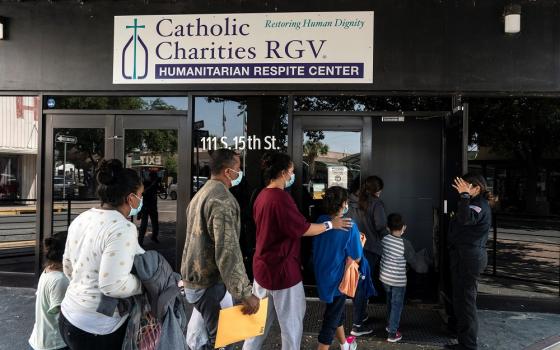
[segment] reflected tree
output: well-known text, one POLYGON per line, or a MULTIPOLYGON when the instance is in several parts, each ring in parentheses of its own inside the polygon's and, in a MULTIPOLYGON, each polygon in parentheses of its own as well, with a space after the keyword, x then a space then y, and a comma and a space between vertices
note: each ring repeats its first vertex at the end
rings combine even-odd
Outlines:
MULTIPOLYGON (((144 130, 127 130, 126 135, 126 139, 125 152, 128 153, 138 148, 142 151, 156 153, 177 152, 177 133, 175 130, 153 129, 146 129, 144 130)), ((160 98, 157 98, 151 101, 144 101, 145 105, 145 109, 152 110, 177 110, 174 106, 168 104, 160 98)))
POLYGON ((295 98, 295 109, 301 111, 448 111, 452 105, 449 97, 406 96, 407 97, 397 96, 303 96, 295 98))
POLYGON ((502 155, 522 164, 525 171, 525 211, 532 213, 537 212, 537 189, 538 173, 544 167, 543 160, 547 158, 558 158, 560 154, 560 100, 547 98, 532 98, 523 97, 512 99, 477 99, 472 101, 470 108, 471 114, 469 127, 470 141, 474 144, 489 147, 494 154, 502 155))
POLYGON ((314 178, 316 170, 315 160, 321 155, 326 155, 329 150, 329 146, 322 141, 325 137, 323 131, 306 131, 305 134, 308 139, 303 146, 304 156, 309 165, 309 174, 311 179, 314 178))

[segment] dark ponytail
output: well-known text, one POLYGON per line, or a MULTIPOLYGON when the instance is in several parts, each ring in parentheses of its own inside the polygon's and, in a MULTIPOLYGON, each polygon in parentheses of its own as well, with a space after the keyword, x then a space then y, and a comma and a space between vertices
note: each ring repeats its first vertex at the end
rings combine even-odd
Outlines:
POLYGON ((137 191, 141 185, 141 179, 137 172, 128 168, 124 168, 120 160, 116 159, 111 159, 109 160, 103 160, 98 167, 96 177, 98 183, 97 194, 102 203, 117 207, 125 203, 126 198, 129 194, 137 191))
POLYGON ((62 262, 66 243, 67 235, 67 231, 62 231, 64 232, 59 232, 54 234, 50 237, 46 238, 44 241, 45 252, 45 256, 48 262, 53 262, 58 263, 62 262))
POLYGON ((477 185, 480 189, 480 196, 484 198, 489 201, 492 206, 494 203, 494 198, 492 193, 488 190, 488 186, 486 181, 484 177, 482 175, 470 173, 468 173, 463 176, 462 177, 464 181, 471 184, 476 187, 477 185))
POLYGON ((379 177, 374 175, 367 177, 362 186, 359 193, 359 206, 361 210, 365 211, 367 208, 369 195, 376 196, 376 193, 382 190, 384 186, 383 180, 379 177))
POLYGON ((284 153, 269 153, 264 156, 262 160, 263 176, 265 184, 266 186, 273 180, 279 177, 281 172, 289 169, 292 164, 290 156, 284 153))

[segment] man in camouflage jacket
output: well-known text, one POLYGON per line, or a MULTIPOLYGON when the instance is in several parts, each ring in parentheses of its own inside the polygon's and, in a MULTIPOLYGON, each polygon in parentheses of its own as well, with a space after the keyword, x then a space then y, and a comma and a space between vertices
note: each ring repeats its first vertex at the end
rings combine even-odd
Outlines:
POLYGON ((214 349, 221 301, 227 289, 235 300, 241 301, 244 306, 243 312, 247 314, 257 313, 260 300, 251 293, 252 288, 246 273, 239 243, 240 231, 240 208, 234 196, 230 193, 229 188, 239 183, 243 175, 240 169, 240 158, 233 150, 221 149, 214 152, 210 163, 211 177, 192 199, 187 210, 187 224, 186 239, 182 258, 181 273, 187 299, 202 315, 209 333, 208 349, 214 349))

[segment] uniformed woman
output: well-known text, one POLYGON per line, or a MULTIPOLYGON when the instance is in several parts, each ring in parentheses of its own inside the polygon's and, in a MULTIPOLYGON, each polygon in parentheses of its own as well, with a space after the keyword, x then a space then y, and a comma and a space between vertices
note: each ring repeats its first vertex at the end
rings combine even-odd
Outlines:
POLYGON ((453 186, 459 194, 458 208, 456 214, 452 219, 448 239, 448 243, 453 294, 453 302, 454 310, 457 321, 458 344, 446 347, 447 348, 472 350, 477 349, 477 342, 478 324, 476 303, 477 295, 477 286, 480 275, 484 270, 487 264, 486 244, 492 220, 489 200, 490 196, 485 179, 481 175, 467 174, 461 178, 455 178, 453 186))

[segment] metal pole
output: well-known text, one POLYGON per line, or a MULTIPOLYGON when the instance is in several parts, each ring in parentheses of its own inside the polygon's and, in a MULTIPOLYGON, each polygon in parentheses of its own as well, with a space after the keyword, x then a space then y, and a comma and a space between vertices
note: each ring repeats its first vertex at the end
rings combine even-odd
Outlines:
POLYGON ((493 221, 493 275, 496 276, 497 272, 497 245, 497 220, 495 212, 493 216, 492 215, 493 221))
MULTIPOLYGON (((247 112, 246 109, 244 113, 243 124, 243 128, 244 132, 245 142, 248 143, 247 138, 247 112)), ((243 151, 243 172, 246 173, 246 162, 247 154, 248 144, 244 145, 246 146, 243 151)))
POLYGON ((68 199, 67 210, 67 230, 70 225, 71 221, 71 198, 70 195, 68 199))
POLYGON ((65 177, 66 158, 67 144, 68 143, 64 142, 64 151, 63 162, 64 160, 63 167, 63 200, 65 197, 66 199, 65 177))
MULTIPOLYGON (((198 189, 198 188, 200 180, 199 181, 200 172, 199 153, 199 148, 198 141, 200 140, 196 140, 196 156, 197 172, 196 179, 197 191, 198 189)), ((189 181, 192 181, 192 179, 189 179, 189 181)), ((189 195, 191 195, 190 193, 189 195)), ((191 191, 192 193, 192 190, 191 191)))

